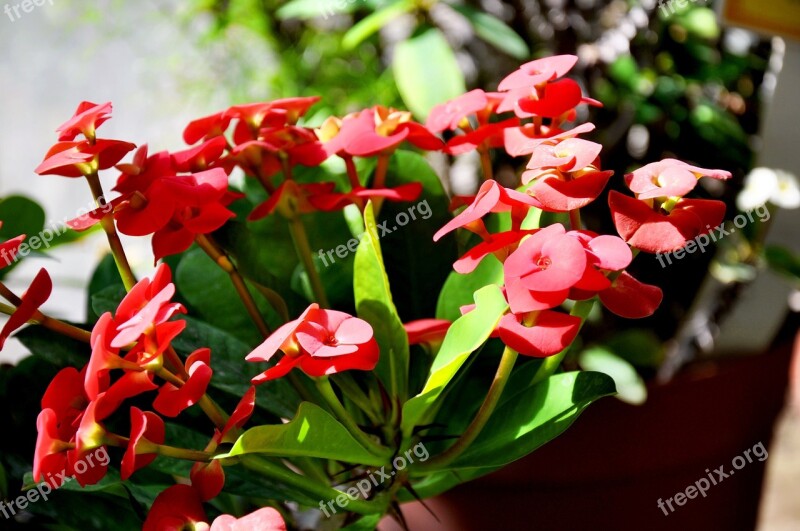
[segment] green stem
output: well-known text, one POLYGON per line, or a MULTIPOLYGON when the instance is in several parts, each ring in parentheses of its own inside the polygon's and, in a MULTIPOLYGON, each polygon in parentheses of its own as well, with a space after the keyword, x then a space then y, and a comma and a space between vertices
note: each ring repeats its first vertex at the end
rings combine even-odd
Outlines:
POLYGON ((309 279, 314 297, 320 306, 324 308, 331 308, 320 276, 314 265, 312 251, 308 239, 307 233, 302 220, 299 216, 296 216, 289 220, 289 228, 298 256, 302 262, 309 279))
POLYGON ((492 384, 480 408, 470 424, 454 444, 442 453, 419 465, 416 470, 435 470, 451 463, 462 454, 479 435, 494 411, 510 376, 519 353, 506 346, 502 356, 492 384))
POLYGON ((366 449, 375 455, 382 458, 389 459, 391 456, 391 450, 375 442, 370 436, 363 432, 343 406, 334 391, 327 376, 323 376, 315 379, 317 387, 326 403, 332 410, 340 421, 355 439, 366 449))
MULTIPOLYGON (((91 333, 87 331, 48 316, 37 310, 27 323, 29 324, 42 326, 67 337, 84 342, 89 343, 91 338, 91 333)), ((9 316, 15 313, 16 307, 0 303, 0 312, 9 316)))
MULTIPOLYGON (((110 212, 101 219, 101 224, 107 236, 108 243, 118 270, 126 290, 130 291, 137 282, 128 261, 123 247, 115 226, 113 216, 110 212)), ((99 178, 98 174, 96 172, 86 175, 86 178, 97 206, 101 208, 107 205, 99 178)))
POLYGON ((373 424, 377 425, 382 424, 374 408, 374 404, 369 399, 354 380, 350 374, 343 372, 336 375, 335 382, 347 398, 353 402, 358 408, 364 412, 373 424))
POLYGON ((264 320, 244 280, 233 263, 221 247, 208 235, 198 234, 196 238, 197 243, 216 264, 228 274, 234 287, 243 303, 248 314, 258 330, 262 337, 267 338, 271 334, 271 330, 264 320))
MULTIPOLYGON (((391 154, 379 154, 377 160, 377 165, 371 188, 376 189, 385 188, 386 184, 386 177, 388 170, 391 154)), ((373 199, 374 215, 377 220, 383 201, 383 197, 377 197, 373 199)))
POLYGON ((579 209, 575 209, 569 211, 570 222, 572 230, 581 230, 581 217, 579 209))
POLYGON ((493 171, 491 159, 489 151, 487 147, 482 147, 477 151, 479 151, 482 169, 483 177, 484 181, 493 180, 493 171))
POLYGON ((240 457, 240 461, 245 468, 304 492, 312 497, 319 499, 322 504, 335 499, 342 494, 350 498, 346 510, 365 515, 381 512, 385 509, 374 501, 369 501, 351 497, 341 491, 325 485, 321 484, 256 455, 248 454, 240 457))
POLYGON ((213 459, 214 454, 207 452, 195 450, 179 448, 165 445, 154 445, 156 450, 154 453, 167 457, 193 461, 208 462, 213 459))
MULTIPOLYGON (((543 359, 542 363, 534 375, 531 381, 532 386, 544 380, 554 374, 558 369, 571 346, 571 344, 560 352, 552 356, 543 359)), ((581 321, 579 327, 579 332, 585 322, 594 305, 594 299, 582 301, 577 301, 571 310, 570 314, 574 316, 580 317, 581 321)))

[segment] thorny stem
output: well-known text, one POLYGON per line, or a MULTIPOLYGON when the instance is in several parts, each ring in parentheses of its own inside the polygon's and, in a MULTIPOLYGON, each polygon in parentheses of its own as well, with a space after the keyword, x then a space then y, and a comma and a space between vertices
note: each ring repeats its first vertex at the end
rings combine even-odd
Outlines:
MULTIPOLYGON (((137 282, 135 276, 132 271, 120 239, 115 226, 113 217, 110 212, 105 214, 101 220, 101 225, 106 233, 110 249, 126 290, 130 291, 137 282)), ((99 208, 107 206, 103 191, 98 174, 95 172, 85 176, 88 183, 96 203, 99 208)))
POLYGON ((302 262, 309 279, 312 291, 315 298, 321 307, 326 308, 331 308, 320 276, 314 265, 312 252, 305 227, 302 220, 298 215, 289 220, 289 228, 298 256, 302 262))
POLYGON ((229 275, 232 283, 244 305, 248 314, 262 336, 266 338, 270 335, 271 331, 262 316, 244 280, 233 263, 224 251, 216 243, 209 235, 197 234, 196 241, 198 244, 215 263, 229 275))

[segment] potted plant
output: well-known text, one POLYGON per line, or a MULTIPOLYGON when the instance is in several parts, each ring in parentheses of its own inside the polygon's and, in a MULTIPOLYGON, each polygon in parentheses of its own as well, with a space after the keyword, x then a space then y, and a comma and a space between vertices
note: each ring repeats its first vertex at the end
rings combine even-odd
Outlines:
MULTIPOLYGON (((730 173, 669 159, 643 166, 621 181, 628 190, 604 192, 613 172, 601 169, 601 145, 581 138, 593 125, 570 126, 580 105, 595 105, 567 75, 578 58, 566 54, 528 62, 502 80, 496 93, 475 90, 433 107, 424 126, 405 112, 377 105, 341 118, 329 117, 313 129, 302 120, 320 97, 292 98, 235 106, 191 122, 182 133, 188 149, 173 153, 97 136, 98 128, 111 116, 111 104, 80 103, 36 172, 86 181, 98 208, 68 222, 73 231, 103 230, 111 251, 89 285, 93 322, 77 326, 41 312, 53 286, 44 268, 21 296, 0 284, 8 318, 2 340, 26 324, 33 325, 16 334, 35 355, 4 378, 6 390, 28 382, 39 386, 33 464, 22 490, 12 492, 0 510, 15 523, 58 521, 83 528, 203 529, 374 528, 386 514, 404 522, 400 503, 434 496, 516 461, 563 433, 590 403, 616 392, 613 378, 601 372, 561 369, 584 324, 600 306, 625 319, 651 316, 662 301, 661 288, 637 280, 628 270, 637 254, 673 252, 721 224, 726 209, 722 201, 686 198, 700 178, 727 179, 730 173), (421 151, 476 152, 483 163, 482 185, 475 196, 449 198, 421 151), (136 277, 119 235, 150 237, 157 266, 151 277, 136 277), (505 186, 494 179, 491 158, 500 154, 529 159, 518 181, 505 186), (580 214, 599 198, 608 205, 618 235, 592 232, 580 214), (107 196, 99 174, 116 167, 115 196, 107 196), (93 511, 69 510, 77 498, 93 511)), ((0 256, 9 267, 46 239, 44 231, 2 242, 0 256)), ((28 464, 8 460, 7 467, 18 471, 28 464)))

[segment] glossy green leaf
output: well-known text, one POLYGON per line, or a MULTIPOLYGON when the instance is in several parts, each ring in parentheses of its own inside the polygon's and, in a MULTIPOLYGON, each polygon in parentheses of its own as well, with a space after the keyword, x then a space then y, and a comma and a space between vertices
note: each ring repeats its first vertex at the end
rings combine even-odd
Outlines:
POLYGON ((538 384, 524 388, 509 396, 503 398, 479 436, 460 458, 447 468, 453 469, 472 468, 493 468, 506 465, 528 454, 565 431, 587 406, 602 397, 614 394, 615 388, 613 380, 605 374, 594 372, 571 372, 557 374, 538 384))
MULTIPOLYGON (((2 225, 0 229, 0 243, 23 234, 27 236, 20 253, 16 256, 19 260, 24 259, 28 253, 46 250, 40 234, 44 227, 45 221, 45 213, 41 206, 29 198, 17 195, 13 195, 0 199, 0 221, 2 225), (39 248, 27 247, 33 243, 39 248), (31 238, 36 238, 32 243, 31 238)), ((10 272, 19 261, 15 261, 11 266, 0 269, 0 279, 10 272)))
POLYGON ((432 241, 434 233, 452 218, 448 210, 449 200, 439 178, 422 155, 413 152, 400 150, 393 155, 387 175, 386 183, 389 188, 415 182, 423 184, 423 192, 415 202, 384 202, 381 210, 379 234, 387 273, 392 285, 405 287, 393 293, 393 300, 403 321, 429 317, 434 314, 436 301, 431 295, 437 293, 452 269, 452 263, 458 258, 454 237, 448 236, 436 242, 432 241))
POLYGON ((530 55, 530 50, 526 42, 520 35, 501 20, 485 12, 466 5, 454 4, 450 6, 464 16, 469 22, 478 36, 498 49, 519 60, 526 60, 530 55))
POLYGON ((408 436, 416 425, 426 421, 436 402, 449 382, 453 379, 472 353, 486 341, 507 309, 507 301, 497 286, 491 285, 480 289, 473 295, 477 307, 454 322, 447 334, 431 368, 430 375, 423 390, 404 405, 402 428, 404 435, 408 436))
POLYGON ((503 265, 491 254, 481 262, 474 271, 468 274, 461 274, 452 270, 443 286, 439 296, 436 312, 437 318, 446 319, 453 321, 461 316, 460 307, 472 304, 474 292, 485 286, 492 284, 500 286, 503 282, 503 265))
POLYGON ((617 398, 625 402, 635 405, 642 405, 647 399, 647 389, 643 379, 638 373, 633 365, 613 352, 603 347, 591 347, 580 353, 578 361, 583 370, 605 373, 613 379, 617 390, 617 398))
POLYGON ((408 338, 393 301, 389 282, 384 265, 372 203, 369 201, 364 211, 364 223, 367 230, 362 237, 356 252, 354 274, 354 292, 358 316, 371 324, 375 333, 375 338, 380 348, 380 358, 375 372, 393 396, 405 397, 407 390, 407 371, 409 359, 408 338))
POLYGON ((427 28, 396 46, 393 62, 393 70, 398 89, 404 102, 419 120, 424 120, 434 106, 454 98, 466 92, 465 80, 450 46, 441 31, 435 28, 427 28))
POLYGON ((362 447, 338 421, 323 409, 310 402, 302 402, 293 420, 284 424, 258 426, 250 429, 240 436, 228 454, 217 456, 223 458, 249 454, 257 454, 282 457, 309 457, 335 460, 353 464, 379 466, 384 464, 383 460, 362 447))
POLYGON ((394 19, 414 9, 416 3, 412 0, 397 0, 389 5, 378 10, 372 13, 357 23, 346 32, 342 40, 343 47, 347 50, 352 50, 362 42, 368 38, 394 19))

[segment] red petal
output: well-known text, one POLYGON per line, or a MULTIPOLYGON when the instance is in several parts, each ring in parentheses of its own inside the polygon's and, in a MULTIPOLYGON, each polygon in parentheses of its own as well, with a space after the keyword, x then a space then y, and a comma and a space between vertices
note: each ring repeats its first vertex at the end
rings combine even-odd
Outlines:
POLYGON ((661 303, 663 296, 662 290, 655 286, 642 283, 624 271, 613 283, 611 287, 601 292, 599 296, 602 303, 615 314, 625 318, 634 319, 651 316, 661 303))
POLYGON ((8 320, 0 332, 0 349, 2 349, 6 339, 15 331, 26 324, 34 315, 42 304, 47 301, 52 291, 52 281, 49 275, 45 269, 41 269, 36 275, 27 291, 21 296, 22 302, 8 320))
POLYGON ((564 212, 581 208, 592 202, 601 194, 614 171, 607 171, 590 173, 569 181, 562 181, 554 177, 550 177, 537 181, 530 190, 534 196, 548 209, 558 212, 564 212))
POLYGON ((498 326, 500 339, 509 347, 524 355, 536 357, 545 357, 557 354, 569 346, 574 340, 580 327, 581 319, 572 315, 546 310, 539 313, 533 326, 527 327, 520 323, 522 317, 511 314, 507 314, 502 317, 498 326))

